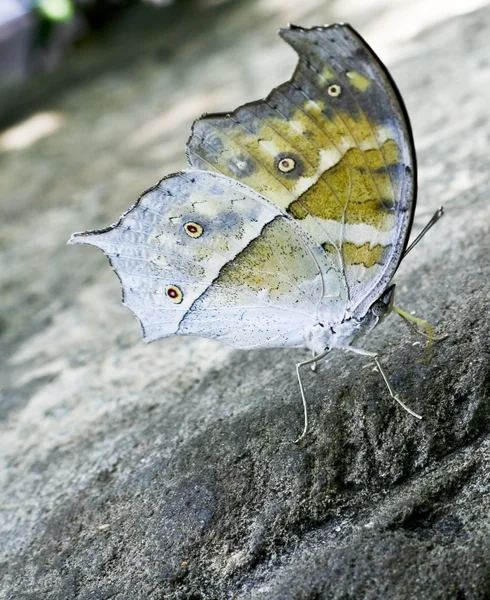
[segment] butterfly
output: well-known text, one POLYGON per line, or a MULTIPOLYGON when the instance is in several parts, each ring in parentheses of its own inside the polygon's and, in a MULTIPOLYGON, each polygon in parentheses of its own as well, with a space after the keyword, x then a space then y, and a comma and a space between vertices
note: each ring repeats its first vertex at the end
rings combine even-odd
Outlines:
POLYGON ((418 417, 395 395, 375 353, 357 347, 357 341, 371 331, 392 310, 395 285, 390 283, 406 250, 416 203, 416 159, 408 116, 401 97, 384 65, 356 31, 345 23, 326 26, 309 28, 294 26, 280 30, 280 36, 297 52, 299 60, 291 80, 272 90, 266 99, 243 105, 229 114, 206 114, 195 122, 186 148, 190 169, 169 175, 141 195, 137 202, 113 225, 105 229, 74 234, 69 242, 88 244, 103 249, 122 284, 124 304, 138 317, 146 342, 173 335, 190 335, 215 339, 240 349, 289 347, 310 349, 314 357, 295 365, 305 412, 302 438, 309 427, 300 367, 320 360, 333 349, 341 349, 373 357, 393 398, 418 417))

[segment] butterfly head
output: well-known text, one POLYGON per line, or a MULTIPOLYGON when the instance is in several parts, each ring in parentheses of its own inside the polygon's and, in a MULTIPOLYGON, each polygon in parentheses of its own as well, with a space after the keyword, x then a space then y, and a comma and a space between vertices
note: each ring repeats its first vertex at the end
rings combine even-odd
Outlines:
POLYGON ((359 328, 357 338, 365 335, 371 331, 381 322, 386 318, 392 310, 393 306, 395 289, 395 283, 387 288, 379 298, 374 302, 366 313, 358 322, 359 328))
POLYGON ((371 306, 366 316, 370 315, 372 318, 377 319, 375 324, 377 324, 383 320, 392 310, 394 301, 395 287, 395 283, 386 289, 383 293, 371 306))

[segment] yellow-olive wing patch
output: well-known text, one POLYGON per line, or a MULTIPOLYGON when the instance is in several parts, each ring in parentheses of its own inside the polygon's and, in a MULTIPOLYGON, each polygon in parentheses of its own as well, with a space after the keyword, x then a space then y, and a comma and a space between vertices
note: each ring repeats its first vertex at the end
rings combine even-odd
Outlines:
MULTIPOLYGON (((362 38, 347 24, 306 29, 293 26, 279 33, 296 51, 300 58, 292 79, 272 91, 266 99, 245 105, 229 114, 206 115, 195 122, 187 150, 190 163, 195 168, 216 171, 246 184, 270 200, 295 219, 324 251, 326 268, 336 270, 345 282, 347 292, 345 314, 361 314, 382 291, 395 272, 408 238, 415 202, 415 158, 408 119, 400 97, 386 69, 362 38)), ((323 290, 326 297, 336 293, 327 288, 323 290)))

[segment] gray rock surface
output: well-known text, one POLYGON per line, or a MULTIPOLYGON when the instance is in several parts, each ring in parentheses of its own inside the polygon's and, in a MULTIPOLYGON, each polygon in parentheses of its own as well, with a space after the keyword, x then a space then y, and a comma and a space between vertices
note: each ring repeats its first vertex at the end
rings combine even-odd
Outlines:
POLYGON ((302 2, 263 0, 191 9, 187 3, 149 24, 134 18, 129 46, 121 32, 111 43, 108 58, 101 53, 104 43, 75 56, 66 68, 86 74, 99 56, 96 76, 80 81, 38 107, 59 129, 22 150, 12 149, 12 136, 0 136, 0 188, 2 197, 0 367, 0 598, 11 599, 282 599, 359 598, 472 600, 490 598, 490 344, 489 340, 490 160, 490 6, 464 16, 406 19, 408 3, 332 6, 313 0, 302 2), (165 174, 184 166, 183 148, 193 118, 206 110, 225 110, 262 95, 290 74, 295 58, 274 33, 287 20, 309 25, 336 20, 351 21, 389 63, 412 117, 419 158, 420 188, 415 230, 420 229, 438 205, 445 205, 446 215, 402 265, 397 275, 399 305, 435 325, 438 339, 425 363, 422 340, 393 315, 365 345, 382 353, 384 365, 400 395, 426 418, 419 424, 390 400, 379 374, 362 358, 339 354, 304 379, 312 420, 310 435, 299 446, 291 443, 303 423, 293 364, 305 355, 297 350, 241 352, 205 340, 173 338, 146 346, 140 342, 137 323, 119 303, 119 286, 100 252, 64 245, 72 231, 110 224, 148 186, 165 174), (114 55, 133 59, 114 64, 114 55))

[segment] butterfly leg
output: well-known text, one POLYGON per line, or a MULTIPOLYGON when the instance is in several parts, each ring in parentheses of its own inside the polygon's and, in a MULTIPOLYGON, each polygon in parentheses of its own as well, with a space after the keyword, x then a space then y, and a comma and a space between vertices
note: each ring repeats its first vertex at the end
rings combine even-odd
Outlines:
POLYGON ((380 364, 377 354, 363 349, 348 347, 347 350, 365 356, 371 357, 374 361, 378 369, 382 376, 387 387, 391 397, 397 402, 410 414, 416 418, 422 419, 422 416, 418 414, 411 409, 406 405, 403 402, 394 392, 385 373, 380 364))
POLYGON ((304 361, 296 364, 296 371, 303 405, 304 417, 304 426, 303 430, 301 434, 294 442, 295 444, 302 440, 306 436, 308 428, 308 413, 306 400, 303 386, 300 373, 300 368, 304 366, 313 364, 325 357, 330 351, 330 348, 323 353, 318 355, 314 355, 313 358, 304 361))

